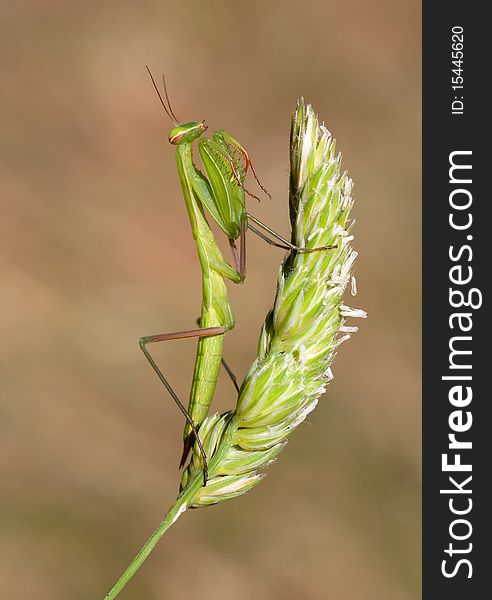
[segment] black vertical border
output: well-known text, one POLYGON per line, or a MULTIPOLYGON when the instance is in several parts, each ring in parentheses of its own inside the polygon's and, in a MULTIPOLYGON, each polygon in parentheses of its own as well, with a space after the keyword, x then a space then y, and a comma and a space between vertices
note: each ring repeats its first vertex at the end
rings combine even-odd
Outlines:
POLYGON ((485 185, 492 169, 492 140, 490 136, 490 100, 492 26, 484 11, 488 3, 426 0, 423 4, 423 600, 470 600, 492 598, 492 538, 490 514, 492 510, 492 395, 486 372, 492 370, 490 311, 490 280, 492 276, 492 229, 489 215, 492 202, 491 186, 485 185), (473 311, 472 348, 473 399, 468 410, 473 412, 473 426, 461 438, 472 440, 473 448, 462 453, 463 462, 472 461, 472 509, 468 517, 473 527, 471 538, 461 543, 450 538, 449 526, 453 518, 448 506, 449 497, 439 493, 448 487, 448 475, 441 470, 441 454, 448 452, 449 416, 453 409, 448 400, 449 383, 440 379, 448 373, 449 340, 451 336, 449 325, 449 270, 452 265, 448 254, 450 245, 457 247, 465 243, 466 234, 473 234, 472 249, 473 286, 483 291, 483 306, 473 311), (466 233, 453 231, 449 224, 449 153, 457 150, 472 150, 472 184, 468 187, 473 195, 473 226, 466 233), (451 28, 462 25, 464 31, 463 90, 460 94, 452 90, 451 28), (473 571, 471 579, 467 578, 468 568, 461 567, 455 577, 447 578, 441 573, 442 560, 448 559, 450 567, 462 557, 471 560, 473 571), (452 542, 457 548, 464 548, 469 541, 473 544, 472 552, 451 557, 444 552, 452 542), (451 115, 451 105, 454 95, 463 96, 464 115, 451 115))

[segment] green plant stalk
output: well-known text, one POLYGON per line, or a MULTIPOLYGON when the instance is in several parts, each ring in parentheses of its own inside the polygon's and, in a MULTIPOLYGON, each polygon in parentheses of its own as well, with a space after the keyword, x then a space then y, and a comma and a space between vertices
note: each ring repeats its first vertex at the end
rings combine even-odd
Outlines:
MULTIPOLYGON (((175 522, 190 506, 197 492, 203 486, 203 478, 202 473, 198 473, 195 477, 179 495, 174 504, 171 505, 163 520, 155 530, 135 557, 131 563, 104 598, 104 600, 113 600, 126 585, 150 554, 165 533, 175 522)), ((209 466, 209 474, 213 476, 216 472, 217 464, 220 464, 223 452, 217 452, 209 466)))
POLYGON ((285 446, 288 436, 314 408, 332 377, 330 366, 339 345, 358 329, 346 325, 346 317, 366 317, 364 310, 347 307, 343 302, 344 290, 353 279, 352 270, 357 254, 351 246, 349 214, 353 204, 351 193, 352 181, 341 169, 341 156, 335 153, 335 143, 327 129, 320 124, 312 108, 300 99, 292 119, 290 152, 291 166, 289 203, 293 245, 304 248, 317 248, 336 244, 335 250, 307 253, 291 252, 280 268, 274 306, 268 314, 260 334, 257 357, 243 381, 235 410, 208 416, 200 427, 199 436, 209 462, 207 485, 202 486, 204 464, 200 448, 195 443, 189 465, 182 474, 180 494, 162 522, 105 598, 113 600, 138 569, 165 532, 187 508, 205 506, 224 501, 249 491, 265 476, 263 472, 285 446))
POLYGON ((155 547, 163 535, 187 508, 190 502, 203 481, 202 477, 197 477, 195 482, 191 483, 189 487, 181 493, 174 504, 169 509, 163 520, 156 529, 115 584, 107 594, 104 600, 113 600, 126 585, 143 563, 155 547))

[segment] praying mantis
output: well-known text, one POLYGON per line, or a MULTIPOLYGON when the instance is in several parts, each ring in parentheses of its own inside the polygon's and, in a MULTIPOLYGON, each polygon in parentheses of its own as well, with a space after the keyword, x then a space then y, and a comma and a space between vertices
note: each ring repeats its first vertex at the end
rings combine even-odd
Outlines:
POLYGON ((179 467, 184 465, 195 440, 203 460, 203 481, 206 486, 208 475, 207 457, 199 437, 199 429, 207 415, 214 393, 222 362, 239 393, 236 379, 222 357, 225 333, 233 329, 235 322, 225 283, 226 279, 236 284, 243 283, 246 272, 246 232, 248 228, 271 245, 292 251, 307 252, 332 249, 337 246, 325 246, 309 249, 297 247, 246 211, 245 193, 257 198, 245 189, 244 180, 250 168, 260 188, 270 196, 257 177, 250 156, 238 140, 223 130, 215 131, 210 140, 202 136, 208 128, 204 121, 180 123, 173 112, 169 99, 164 77, 163 78, 166 105, 149 68, 146 67, 155 90, 166 114, 175 123, 168 136, 169 142, 176 147, 176 164, 193 236, 196 243, 202 274, 202 306, 197 328, 175 332, 145 336, 140 339, 140 347, 146 358, 186 419, 183 435, 183 451, 179 467), (188 410, 182 403, 147 348, 149 343, 198 337, 196 356, 188 410), (225 261, 207 221, 207 213, 217 224, 227 237, 231 249, 234 266, 225 261), (196 141, 204 173, 194 164, 193 151, 196 141), (239 253, 236 243, 239 239, 239 253))

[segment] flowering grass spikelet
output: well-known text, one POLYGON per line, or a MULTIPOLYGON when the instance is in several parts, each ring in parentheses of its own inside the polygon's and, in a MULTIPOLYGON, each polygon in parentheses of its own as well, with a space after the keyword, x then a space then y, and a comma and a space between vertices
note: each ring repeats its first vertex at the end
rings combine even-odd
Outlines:
MULTIPOLYGON (((353 204, 352 181, 341 168, 341 156, 335 151, 335 142, 330 133, 318 120, 311 106, 300 99, 293 117, 291 131, 291 167, 289 205, 293 245, 308 248, 336 245, 332 250, 290 253, 280 268, 274 306, 267 316, 260 335, 258 354, 241 387, 236 409, 222 416, 212 415, 203 423, 200 435, 209 457, 209 482, 195 494, 189 505, 195 507, 216 503, 246 492, 259 482, 262 471, 278 454, 286 444, 289 433, 298 426, 313 409, 332 376, 330 366, 337 349, 357 328, 346 324, 346 317, 366 317, 364 310, 347 307, 342 300, 347 285, 352 284, 352 270, 357 254, 352 248, 349 215, 353 204)), ((201 476, 203 465, 199 450, 195 447, 191 463, 183 474, 181 489, 183 494, 191 482, 201 476)))
POLYGON ((162 522, 106 597, 112 600, 133 575, 171 524, 188 508, 196 508, 218 503, 245 493, 258 484, 265 475, 264 470, 278 455, 284 447, 290 434, 315 407, 328 382, 333 378, 331 365, 339 345, 358 329, 346 323, 347 318, 363 318, 367 315, 362 309, 346 306, 342 299, 347 286, 356 292, 352 271, 357 254, 352 247, 350 212, 353 205, 352 191, 353 183, 341 166, 341 155, 336 153, 335 142, 330 133, 319 121, 311 106, 300 98, 292 119, 290 142, 290 181, 289 208, 292 231, 291 242, 297 247, 310 249, 335 245, 334 249, 309 252, 292 251, 280 266, 275 301, 261 329, 257 355, 241 386, 236 408, 221 415, 209 415, 198 430, 208 461, 208 481, 203 487, 203 459, 196 443, 188 466, 183 472, 179 496, 162 522))

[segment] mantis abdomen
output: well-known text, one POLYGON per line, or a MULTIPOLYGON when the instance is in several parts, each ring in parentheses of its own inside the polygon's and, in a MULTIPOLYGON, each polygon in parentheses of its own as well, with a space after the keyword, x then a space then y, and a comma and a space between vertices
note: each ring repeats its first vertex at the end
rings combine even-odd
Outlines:
MULTIPOLYGON (((206 417, 213 398, 220 370, 223 352, 224 334, 208 337, 202 337, 198 339, 196 356, 188 410, 193 421, 198 427, 206 417)), ((202 328, 221 326, 229 330, 234 327, 234 319, 223 276, 210 267, 207 261, 202 261, 202 266, 207 274, 203 279, 203 297, 202 310, 199 325, 202 328)), ((183 432, 184 445, 182 462, 185 460, 194 442, 194 437, 191 426, 187 423, 183 432)), ((199 253, 202 257, 200 250, 200 242, 198 242, 199 253)))

